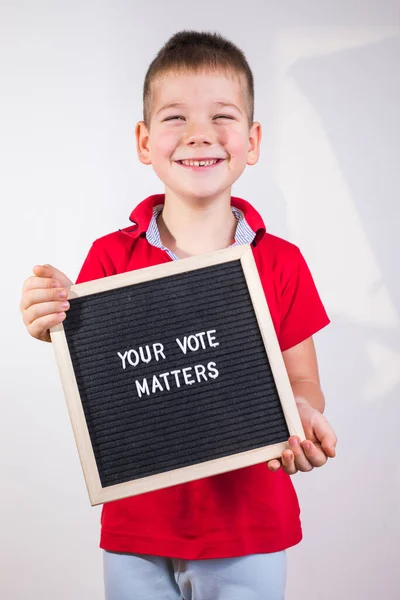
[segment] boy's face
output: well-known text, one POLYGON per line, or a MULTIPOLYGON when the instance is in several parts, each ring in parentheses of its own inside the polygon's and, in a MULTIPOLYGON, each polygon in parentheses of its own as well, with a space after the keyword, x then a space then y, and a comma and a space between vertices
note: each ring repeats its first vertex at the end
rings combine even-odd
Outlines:
POLYGON ((244 170, 247 164, 255 164, 258 160, 261 137, 261 127, 259 123, 255 123, 249 128, 245 93, 238 79, 221 74, 207 72, 203 74, 168 74, 152 83, 153 98, 149 129, 142 121, 137 124, 136 133, 139 159, 145 164, 151 164, 159 178, 164 182, 166 189, 184 198, 211 200, 220 196, 230 188, 244 170), (200 160, 219 160, 216 164, 208 166, 188 166, 181 163, 182 160, 200 160))

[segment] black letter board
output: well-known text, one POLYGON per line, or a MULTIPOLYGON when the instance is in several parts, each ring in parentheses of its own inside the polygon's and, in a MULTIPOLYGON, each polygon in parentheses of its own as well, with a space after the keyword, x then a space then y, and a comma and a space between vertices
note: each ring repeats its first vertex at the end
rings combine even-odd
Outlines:
POLYGON ((77 445, 92 505, 138 494, 262 462, 280 456, 290 435, 304 435, 283 360, 250 246, 241 246, 72 286, 69 293, 70 308, 64 321, 50 331, 77 445))

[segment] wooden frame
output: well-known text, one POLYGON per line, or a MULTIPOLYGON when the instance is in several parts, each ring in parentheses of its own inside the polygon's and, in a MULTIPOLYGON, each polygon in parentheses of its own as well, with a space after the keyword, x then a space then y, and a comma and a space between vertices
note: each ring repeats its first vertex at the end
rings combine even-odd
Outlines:
MULTIPOLYGON (((102 487, 68 347, 62 323, 49 330, 53 346, 82 467, 91 503, 95 505, 225 472, 277 458, 288 448, 288 443, 284 442, 216 459, 123 483, 102 487)), ((290 435, 298 435, 301 440, 305 439, 304 433, 287 373, 251 248, 248 244, 125 273, 71 286, 68 298, 71 299, 194 270, 240 259, 256 316, 275 382, 290 435)))

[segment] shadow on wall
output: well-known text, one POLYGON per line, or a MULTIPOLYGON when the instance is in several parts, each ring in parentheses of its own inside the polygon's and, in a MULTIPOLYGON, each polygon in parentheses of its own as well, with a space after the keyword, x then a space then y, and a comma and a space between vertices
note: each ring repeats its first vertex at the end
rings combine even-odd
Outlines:
MULTIPOLYGON (((336 54, 300 60, 289 71, 303 93, 318 112, 352 196, 360 220, 373 250, 381 275, 381 281, 376 285, 384 284, 399 314, 400 312, 400 276, 397 262, 400 257, 400 72, 398 65, 400 58, 400 36, 366 46, 346 50, 336 54)), ((376 336, 379 342, 387 343, 395 349, 400 350, 398 331, 369 330, 365 332, 366 337, 376 336)), ((338 243, 342 242, 338 231, 338 243)))
MULTIPOLYGON (((368 45, 349 49, 333 54, 299 60, 288 72, 318 114, 349 190, 359 219, 365 232, 380 271, 378 284, 386 288, 397 312, 400 316, 400 275, 398 263, 400 256, 400 78, 398 66, 400 55, 400 36, 368 45)), ((374 548, 383 549, 380 560, 387 560, 385 569, 394 564, 395 536, 391 519, 399 512, 395 492, 398 448, 399 399, 400 395, 399 373, 400 341, 398 324, 388 328, 360 323, 344 316, 330 314, 334 324, 328 336, 322 335, 320 350, 324 363, 324 380, 335 398, 327 398, 328 413, 333 415, 332 424, 340 423, 338 457, 341 462, 339 480, 331 485, 337 494, 331 507, 347 532, 346 549, 368 548, 365 555, 373 551, 369 541, 374 540, 374 548), (375 360, 370 351, 371 345, 384 349, 379 360, 375 360), (387 375, 392 360, 392 379, 387 375)), ((351 253, 351 239, 343 240, 338 229, 337 244, 345 243, 351 253)), ((344 273, 349 267, 344 263, 341 268, 344 273)), ((338 278, 336 285, 344 285, 338 278)), ((366 293, 376 293, 373 288, 366 293)))
POLYGON ((351 192, 360 219, 379 264, 381 275, 395 305, 400 308, 400 286, 396 262, 400 248, 398 230, 400 223, 400 204, 399 200, 400 184, 400 72, 398 66, 400 58, 400 36, 377 43, 351 49, 332 55, 300 60, 290 71, 303 93, 318 112, 351 192))

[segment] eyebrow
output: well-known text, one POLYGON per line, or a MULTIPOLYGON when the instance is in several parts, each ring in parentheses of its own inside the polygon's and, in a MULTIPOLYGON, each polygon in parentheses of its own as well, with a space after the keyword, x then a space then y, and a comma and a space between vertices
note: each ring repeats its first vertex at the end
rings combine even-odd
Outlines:
MULTIPOLYGON (((179 108, 184 107, 187 105, 185 103, 173 102, 174 103, 169 103, 163 106, 158 110, 156 114, 158 114, 163 111, 170 108, 179 108)), ((229 107, 233 108, 239 112, 241 114, 243 113, 242 112, 239 107, 234 104, 220 101, 213 103, 216 105, 222 108, 229 107)))

